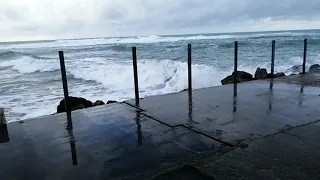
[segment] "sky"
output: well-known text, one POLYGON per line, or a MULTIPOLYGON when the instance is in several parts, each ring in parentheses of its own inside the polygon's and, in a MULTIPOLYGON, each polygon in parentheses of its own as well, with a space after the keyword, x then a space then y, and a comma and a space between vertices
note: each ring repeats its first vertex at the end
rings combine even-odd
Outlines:
POLYGON ((0 41, 7 41, 81 38, 98 37, 131 36, 141 36, 173 34, 212 33, 258 31, 308 29, 320 29, 320 0, 0 0, 0 41))

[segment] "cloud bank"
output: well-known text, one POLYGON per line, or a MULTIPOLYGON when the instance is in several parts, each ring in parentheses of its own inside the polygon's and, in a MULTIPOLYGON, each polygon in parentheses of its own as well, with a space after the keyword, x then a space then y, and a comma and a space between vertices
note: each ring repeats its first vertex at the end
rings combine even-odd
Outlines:
POLYGON ((0 0, 0 41, 70 38, 87 37, 92 37, 144 35, 194 33, 226 32, 245 31, 277 30, 298 29, 320 29, 320 0, 314 0, 212 0, 105 0, 0 0))

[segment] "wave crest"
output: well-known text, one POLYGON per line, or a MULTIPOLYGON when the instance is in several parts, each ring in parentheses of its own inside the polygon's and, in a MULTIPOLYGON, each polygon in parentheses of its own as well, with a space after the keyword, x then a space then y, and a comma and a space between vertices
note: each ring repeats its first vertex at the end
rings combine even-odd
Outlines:
POLYGON ((17 59, 6 61, 0 63, 0 67, 10 67, 14 70, 18 71, 20 73, 26 74, 30 73, 39 72, 46 72, 55 71, 60 69, 58 61, 51 59, 43 59, 33 58, 28 56, 24 56, 22 57, 17 59))

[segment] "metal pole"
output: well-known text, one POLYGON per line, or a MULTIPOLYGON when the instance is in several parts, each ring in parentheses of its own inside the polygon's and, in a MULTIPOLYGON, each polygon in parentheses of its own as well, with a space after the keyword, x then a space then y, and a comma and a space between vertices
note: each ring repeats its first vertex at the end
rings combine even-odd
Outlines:
POLYGON ((135 91, 135 98, 136 106, 139 106, 139 94, 138 79, 137 64, 136 48, 137 47, 132 47, 132 51, 133 63, 134 81, 135 91))
POLYGON ((188 90, 191 91, 192 89, 192 67, 191 60, 192 62, 191 53, 191 44, 188 44, 188 90))
POLYGON ((271 65, 271 74, 273 78, 274 75, 274 67, 275 53, 275 40, 273 40, 272 43, 272 50, 271 65))
POLYGON ((61 70, 62 80, 64 92, 65 103, 65 107, 67 116, 68 126, 67 124, 67 129, 73 129, 72 121, 71 116, 71 108, 69 108, 69 100, 68 102, 69 96, 68 92, 67 79, 65 65, 64 59, 64 55, 63 51, 59 51, 60 64, 61 70))
POLYGON ((238 61, 238 41, 235 41, 234 50, 234 74, 233 72, 234 76, 233 74, 234 78, 234 96, 237 97, 237 86, 236 88, 237 84, 237 77, 238 71, 237 73, 238 69, 237 71, 238 61))
POLYGON ((306 67, 306 63, 307 49, 307 39, 304 39, 304 48, 303 63, 303 72, 301 73, 305 74, 306 70, 305 72, 306 67))

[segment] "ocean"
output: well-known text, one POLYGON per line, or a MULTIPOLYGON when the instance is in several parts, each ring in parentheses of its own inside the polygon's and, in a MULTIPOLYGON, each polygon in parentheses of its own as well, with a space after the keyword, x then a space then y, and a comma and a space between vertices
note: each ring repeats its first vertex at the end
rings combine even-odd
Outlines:
POLYGON ((193 88, 202 88, 221 85, 220 81, 233 72, 234 41, 239 41, 239 50, 238 69, 254 74, 257 67, 270 69, 271 51, 271 41, 276 39, 275 72, 284 72, 288 75, 294 73, 290 68, 295 65, 301 65, 303 53, 303 39, 308 38, 308 48, 307 67, 313 64, 320 63, 320 30, 303 30, 299 31, 260 32, 250 33, 206 34, 130 37, 75 39, 44 41, 16 42, 6 42, 0 43, 0 97, 0 106, 5 107, 7 121, 17 121, 54 113, 59 102, 63 97, 63 90, 62 86, 58 51, 64 51, 69 91, 69 96, 81 96, 92 101, 99 100, 107 101, 112 100, 121 101, 134 98, 133 72, 131 47, 137 46, 138 70, 140 93, 141 97, 177 92, 187 88, 187 44, 192 43, 192 58, 193 88))

